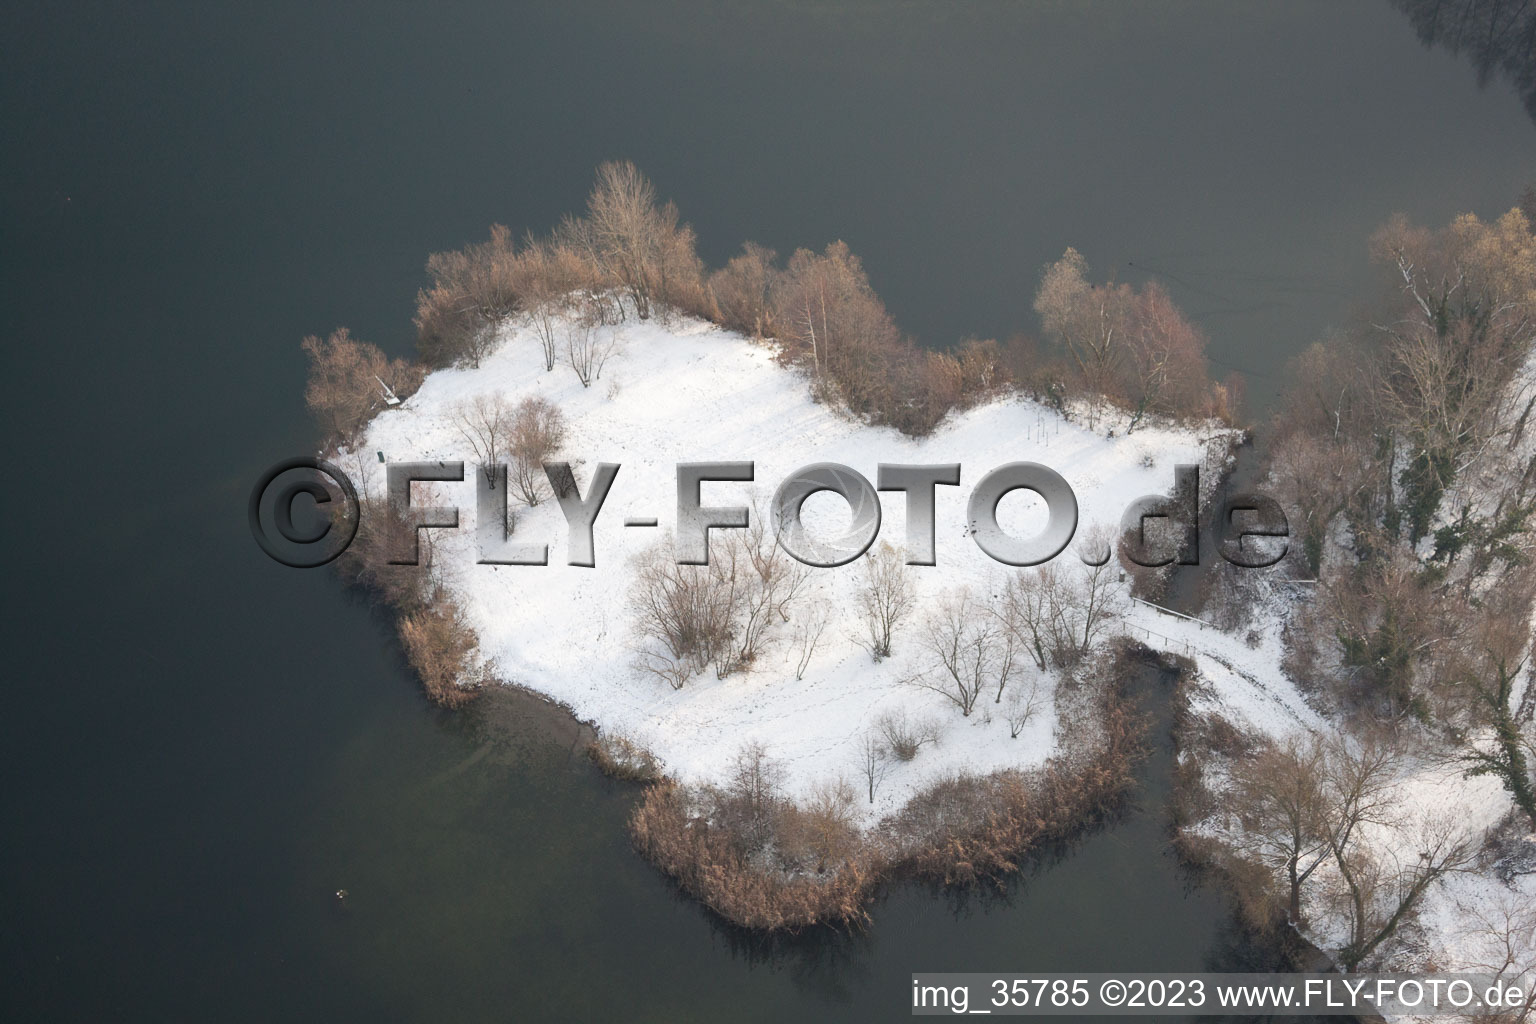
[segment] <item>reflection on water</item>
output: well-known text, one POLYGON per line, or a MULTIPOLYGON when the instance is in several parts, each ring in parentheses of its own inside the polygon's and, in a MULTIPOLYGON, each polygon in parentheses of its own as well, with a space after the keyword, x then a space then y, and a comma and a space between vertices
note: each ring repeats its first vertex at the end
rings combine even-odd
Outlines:
POLYGON ((1393 4, 1407 15, 1425 46, 1441 46, 1469 60, 1476 69, 1479 85, 1484 87, 1496 73, 1508 78, 1522 96, 1528 115, 1536 121, 1536 5, 1526 0, 1392 0, 1393 4))
POLYGON ((1003 886, 957 889, 898 882, 879 896, 867 930, 812 929, 800 934, 766 936, 735 929, 677 893, 627 849, 621 830, 636 789, 601 779, 571 744, 571 730, 525 697, 498 693, 468 715, 443 717, 429 757, 387 730, 344 752, 321 802, 325 817, 303 824, 317 842, 302 852, 301 870, 316 895, 344 885, 350 897, 317 920, 310 950, 340 990, 365 993, 412 1016, 475 1019, 508 1005, 558 1018, 581 1006, 596 1015, 609 999, 640 1006, 640 1019, 706 1018, 728 1004, 732 1020, 885 1020, 902 1011, 913 970, 1263 969, 1276 962, 1235 926, 1222 898, 1185 872, 1168 849, 1166 805, 1171 764, 1168 673, 1145 664, 1133 682, 1151 719, 1150 752, 1138 794, 1123 812, 1074 840, 1036 851, 1003 886))

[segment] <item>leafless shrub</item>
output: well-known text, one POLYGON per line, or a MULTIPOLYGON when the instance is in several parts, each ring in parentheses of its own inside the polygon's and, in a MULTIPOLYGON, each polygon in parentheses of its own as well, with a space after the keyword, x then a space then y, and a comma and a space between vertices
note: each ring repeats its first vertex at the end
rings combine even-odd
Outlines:
POLYGON ((621 731, 602 731, 588 749, 589 755, 594 762, 606 775, 628 781, 648 783, 659 782, 663 775, 662 764, 655 754, 629 734, 621 731))
POLYGON ((833 780, 823 780, 815 785, 804 805, 785 803, 780 809, 775 828, 775 846, 779 861, 787 871, 811 870, 819 874, 842 868, 857 855, 860 843, 856 810, 857 792, 851 784, 840 777, 833 780))
POLYGON ((418 330, 418 347, 424 362, 434 367, 465 363, 477 367, 498 341, 498 327, 518 309, 524 268, 520 266, 514 242, 506 226, 493 225, 490 240, 459 250, 433 254, 426 265, 433 286, 418 292, 415 322, 418 330))
POLYGON ((731 587, 707 566, 677 565, 668 546, 656 545, 638 557, 630 596, 636 607, 636 632, 641 645, 637 651, 637 664, 677 689, 732 647, 735 636, 731 587))
POLYGON ((507 440, 507 448, 512 460, 511 483, 529 506, 536 506, 543 496, 546 480, 543 464, 563 445, 567 429, 565 417, 559 408, 547 399, 537 396, 530 396, 522 399, 512 411, 507 440))
POLYGON ((911 575, 900 551, 885 542, 879 542, 863 559, 863 581, 858 600, 865 630, 865 638, 856 638, 877 663, 891 654, 894 634, 899 624, 907 618, 915 604, 915 590, 911 575))
POLYGON ((633 595, 636 601, 641 664, 677 688, 712 662, 718 678, 751 667, 769 644, 778 626, 790 619, 789 608, 809 579, 804 567, 789 557, 767 531, 766 516, 755 515, 749 528, 728 533, 713 545, 708 566, 677 565, 667 549, 657 546, 639 559, 633 595))
POLYGON ((777 271, 774 266, 775 252, 750 242, 744 245, 741 253, 731 259, 724 268, 710 275, 708 285, 716 306, 718 321, 721 325, 754 338, 761 338, 774 332, 770 299, 770 291, 777 271))
POLYGON ((939 736, 939 727, 934 721, 913 719, 905 710, 893 710, 883 714, 876 719, 875 726, 890 753, 899 760, 904 762, 913 760, 924 744, 937 743, 939 736))

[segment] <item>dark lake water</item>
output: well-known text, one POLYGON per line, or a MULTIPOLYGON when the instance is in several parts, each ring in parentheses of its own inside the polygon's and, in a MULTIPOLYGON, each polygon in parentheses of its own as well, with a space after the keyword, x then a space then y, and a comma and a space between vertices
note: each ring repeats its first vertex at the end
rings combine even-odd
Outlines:
POLYGON ((4 417, 13 453, 5 534, 6 705, 0 716, 0 1016, 8 1020, 601 1020, 879 1020, 903 1015, 910 971, 1191 969, 1243 956, 1220 895, 1183 877, 1165 847, 1156 759, 1138 812, 1030 871, 1004 900, 899 887, 878 904, 870 933, 755 944, 716 924, 631 854, 621 828, 633 793, 597 778, 560 729, 511 698, 454 716, 424 706, 383 621, 323 573, 287 570, 262 557, 245 528, 246 491, 266 465, 308 449, 299 337, 343 324, 396 353, 411 347, 410 313, 426 253, 481 236, 491 220, 540 230, 579 205, 600 159, 634 158, 697 226, 705 258, 720 263, 746 237, 781 249, 848 240, 901 323, 927 344, 1033 328, 1030 301, 1040 266, 1070 244, 1124 280, 1157 274, 1208 331, 1218 368, 1243 370, 1261 407, 1285 358, 1349 315, 1366 282, 1365 237, 1394 209, 1434 224, 1461 210, 1496 215, 1536 173, 1536 134, 1511 88, 1417 42, 1407 21, 1387 4, 1099 4, 663 4, 331 8, 7 4, 0 14, 0 322, 5 334, 4 417))

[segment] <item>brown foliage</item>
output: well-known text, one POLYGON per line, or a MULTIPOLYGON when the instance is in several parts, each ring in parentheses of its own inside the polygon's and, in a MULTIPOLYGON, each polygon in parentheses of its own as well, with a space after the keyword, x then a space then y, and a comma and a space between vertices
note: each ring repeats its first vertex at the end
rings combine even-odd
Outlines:
POLYGON ((950 884, 996 881, 1017 867, 1019 854, 1041 843, 1062 839, 1114 807, 1133 783, 1133 765, 1141 749, 1142 724, 1107 677, 1084 695, 1093 707, 1089 718, 1063 722, 1068 735, 1062 745, 1074 753, 1053 760, 1041 771, 1029 774, 1007 771, 981 777, 961 776, 942 781, 909 802, 887 826, 904 871, 950 884))
POLYGON ((840 779, 815 786, 805 806, 787 802, 779 811, 775 833, 778 858, 790 871, 813 871, 819 874, 840 869, 852 860, 859 851, 860 837, 855 811, 858 794, 846 781, 840 779))
POLYGON ((749 337, 760 338, 774 334, 774 325, 770 296, 777 270, 774 264, 776 253, 752 242, 746 242, 741 253, 731 259, 725 267, 712 273, 708 280, 708 288, 714 304, 714 319, 724 327, 741 332, 749 337))
POLYGON ((473 671, 478 645, 477 638, 460 610, 444 592, 438 591, 428 605, 401 618, 398 625, 399 636, 408 661, 417 672, 429 698, 445 707, 458 707, 472 699, 485 680, 473 671))
POLYGON ((657 305, 665 315, 668 307, 694 312, 704 312, 703 267, 695 252, 695 238, 691 227, 679 223, 679 212, 671 202, 658 206, 654 185, 629 161, 600 164, 588 202, 586 219, 566 219, 559 234, 574 250, 584 253, 601 278, 622 290, 640 319, 649 318, 657 305))
POLYGON ((675 784, 665 783, 650 788, 630 821, 631 834, 639 851, 693 896, 731 922, 750 929, 795 931, 818 923, 860 922, 866 919, 864 904, 878 877, 879 862, 852 856, 829 874, 795 875, 758 869, 730 834, 691 812, 689 795, 675 784))
POLYGON ((351 545, 336 560, 337 572, 350 584, 367 588, 384 604, 404 613, 415 611, 428 601, 434 588, 432 584, 432 531, 424 531, 421 536, 420 556, 417 565, 396 565, 389 562, 392 538, 399 532, 410 528, 398 522, 392 530, 393 509, 384 498, 363 497, 360 504, 358 529, 351 545))
MULTIPOLYGON (((858 923, 867 919, 864 904, 882 878, 899 875, 959 884, 1000 880, 1016 868, 1020 854, 1037 844, 1069 836, 1088 821, 1112 808, 1129 788, 1143 728, 1114 683, 1116 671, 1107 661, 1078 685, 1082 713, 1063 722, 1071 752, 1034 774, 1007 771, 983 777, 956 777, 943 780, 915 798, 876 832, 857 833, 851 809, 859 797, 841 781, 818 787, 804 806, 779 796, 762 750, 746 750, 728 787, 697 792, 669 781, 651 787, 629 822, 636 848, 688 892, 727 919, 749 929, 794 931, 817 923, 858 923)), ((867 736, 872 752, 885 749, 873 733, 867 736)), ((883 764, 883 752, 871 762, 883 764)))
POLYGON ((627 781, 651 783, 659 782, 663 777, 662 765, 657 757, 641 743, 624 732, 600 732, 588 749, 588 755, 604 774, 627 781))
POLYGON ((565 416, 555 404, 539 396, 529 396, 522 399, 512 411, 507 444, 512 461, 512 470, 509 480, 529 506, 537 505, 543 496, 545 484, 544 462, 550 459, 564 442, 567 428, 565 416))
POLYGON ((379 410, 385 407, 390 393, 402 401, 414 393, 424 379, 424 367, 405 360, 388 358, 374 345, 353 339, 346 328, 339 328, 323 340, 315 336, 307 336, 301 344, 310 364, 305 396, 307 405, 331 442, 350 443, 379 410))
POLYGON ((494 345, 497 327, 519 308, 523 270, 508 227, 493 224, 490 240, 458 250, 431 254, 426 264, 432 287, 418 292, 415 322, 418 333, 418 348, 424 363, 436 367, 466 363, 476 367, 494 345))
POLYGON ((1125 284, 1094 284, 1089 281, 1087 261, 1074 249, 1068 248, 1062 258, 1045 269, 1034 303, 1047 336, 1061 346, 1075 382, 1094 402, 1095 418, 1099 399, 1131 412, 1130 431, 1150 412, 1176 418, 1230 418, 1234 410, 1227 390, 1210 379, 1204 353, 1205 339, 1172 302, 1162 286, 1154 281, 1138 291, 1125 284))

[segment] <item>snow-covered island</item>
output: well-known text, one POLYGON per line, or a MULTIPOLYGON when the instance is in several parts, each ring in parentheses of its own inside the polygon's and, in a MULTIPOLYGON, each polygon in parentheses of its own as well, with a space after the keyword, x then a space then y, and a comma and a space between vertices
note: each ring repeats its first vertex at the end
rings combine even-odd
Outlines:
MULTIPOLYGON (((859 919, 881 880, 895 876, 962 882, 1006 876, 1024 852, 1109 812, 1133 788, 1143 734, 1128 685, 1138 658, 1176 672, 1173 823, 1181 855, 1221 877, 1245 923, 1276 938, 1297 964, 1521 975, 1536 971, 1536 811, 1532 610, 1536 595, 1536 236, 1519 208, 1489 223, 1468 214, 1433 232, 1394 218, 1371 243, 1394 286, 1373 319, 1306 351, 1246 471, 1290 524, 1283 560, 1263 569, 1208 564, 1170 584, 1170 571, 1131 563, 1128 545, 1179 546, 1165 519, 1133 540, 1124 514, 1139 498, 1174 494, 1178 466, 1199 465, 1198 521, 1214 531, 1243 433, 1232 425, 1241 381, 1212 381, 1201 335, 1157 285, 1094 284, 1074 249, 1044 269, 1034 303, 1048 347, 969 340, 941 354, 902 337, 844 244, 786 260, 750 243, 722 269, 705 272, 686 228, 631 165, 603 165, 585 216, 519 248, 501 227, 486 242, 432 257, 416 320, 423 365, 389 358, 342 332, 304 342, 312 363, 307 401, 329 433, 327 450, 358 486, 364 514, 339 569, 396 608, 402 647, 431 698, 450 706, 501 683, 542 695, 594 728, 593 759, 607 772, 645 784, 629 828, 639 851, 726 920, 764 930, 859 919), (961 466, 958 485, 935 486, 932 565, 901 490, 879 492, 880 539, 846 565, 813 569, 787 556, 769 512, 778 485, 812 464, 843 465, 873 484, 881 466, 961 466), (1020 461, 1051 467, 1072 489, 1080 516, 1072 542, 1047 564, 1015 569, 988 556, 969 497, 991 470, 1020 461), (677 558, 680 464, 751 463, 752 479, 707 480, 700 505, 751 510, 748 527, 711 530, 707 567, 677 558), (464 468, 412 486, 411 504, 459 525, 419 530, 420 564, 399 566, 386 470, 402 463, 464 468), (570 544, 570 507, 588 500, 609 481, 588 550, 570 544), (486 559, 486 543, 521 549, 486 559)), ((806 498, 801 517, 811 537, 843 537, 854 517, 843 497, 823 490, 806 498)), ((1013 489, 995 509, 1003 535, 1033 538, 1048 519, 1034 491, 1013 489)))
MULTIPOLYGON (((465 482, 432 485, 432 502, 460 507, 460 529, 434 531, 434 567, 474 627, 492 676, 546 695, 604 733, 625 735, 655 754, 667 775, 687 784, 722 782, 745 745, 759 743, 783 770, 785 791, 803 799, 818 785, 842 777, 866 795, 856 803, 862 823, 872 824, 948 774, 1038 766, 1056 752, 1055 669, 1040 670, 1023 650, 1001 696, 990 686, 967 716, 952 701, 914 682, 936 659, 918 639, 922 621, 946 598, 968 592, 976 619, 987 619, 1000 604, 1010 569, 987 556, 967 533, 968 487, 1002 463, 1031 460, 1053 467, 1070 482, 1080 506, 1079 540, 1058 558, 1063 575, 1087 573, 1077 552, 1096 524, 1114 526, 1134 498, 1170 491, 1176 463, 1200 464, 1234 432, 1150 427, 1110 438, 1014 395, 955 414, 930 436, 918 439, 859 423, 810 397, 804 376, 777 366, 771 348, 701 321, 683 318, 670 325, 634 320, 608 328, 614 352, 588 387, 565 365, 546 372, 534 331, 515 326, 479 367, 437 370, 410 399, 376 417, 348 470, 361 471, 360 490, 382 495, 385 467, 377 461, 464 460, 465 482), (655 544, 669 544, 677 500, 676 464, 707 460, 754 461, 754 483, 705 483, 704 504, 765 507, 777 483, 810 462, 840 462, 874 480, 877 463, 962 464, 961 485, 936 489, 936 565, 909 567, 916 597, 887 658, 875 662, 866 646, 859 596, 866 558, 838 568, 812 568, 752 664, 721 678, 707 669, 675 688, 639 665, 642 642, 634 596, 636 561, 655 544), (584 492, 596 462, 621 465, 595 526, 595 568, 566 565, 566 522, 555 500, 528 507, 513 497, 514 536, 549 544, 549 565, 477 565, 475 453, 462 434, 460 411, 479 397, 543 397, 563 411, 570 427, 558 457, 571 461, 584 492), (916 757, 883 767, 871 803, 862 740, 893 713, 933 732, 916 757), (1017 728, 1008 721, 1007 700, 1021 691, 1037 695, 1036 712, 1017 728), (625 527, 628 518, 658 519, 655 529, 625 527), (808 653, 807 621, 821 637, 808 653)), ((1020 489, 999 505, 999 523, 1022 538, 1040 531, 1044 502, 1020 489)), ((850 519, 846 502, 826 492, 808 498, 803 517, 811 532, 838 535, 850 519)), ((902 547, 906 531, 904 495, 884 492, 881 541, 902 547)), ((1123 607, 1126 585, 1117 571, 1112 588, 1115 607, 1123 607)))

